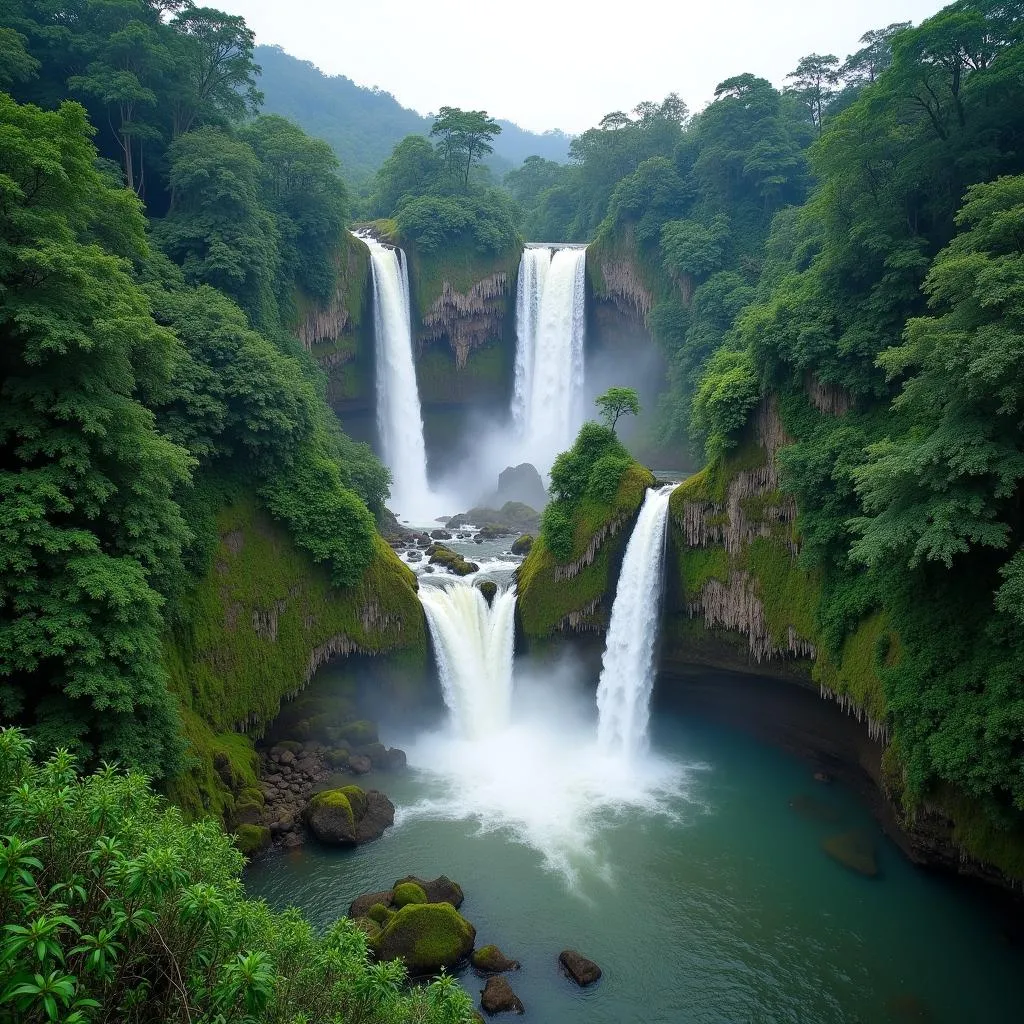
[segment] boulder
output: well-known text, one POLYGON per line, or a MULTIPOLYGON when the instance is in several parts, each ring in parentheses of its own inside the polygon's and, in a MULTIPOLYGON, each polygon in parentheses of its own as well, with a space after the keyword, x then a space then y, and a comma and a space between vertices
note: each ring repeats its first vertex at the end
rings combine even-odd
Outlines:
POLYGON ((525 1012, 523 1005, 512 989, 508 981, 503 977, 490 977, 481 993, 481 1007, 490 1015, 505 1012, 521 1014, 525 1012))
POLYGON ((354 753, 370 759, 370 760, 375 767, 381 766, 387 759, 387 749, 384 744, 377 742, 356 747, 354 753))
POLYGON ((378 960, 383 961, 401 958, 412 975, 434 974, 442 968, 454 968, 466 960, 474 945, 475 929, 450 903, 410 904, 393 913, 370 944, 378 960))
POLYGON ((505 956, 496 945, 490 944, 474 950, 471 959, 473 967, 482 972, 489 973, 502 973, 520 968, 520 963, 505 956))
POLYGON ((371 759, 364 755, 354 754, 349 757, 349 767, 354 774, 360 775, 368 773, 372 767, 371 759))
POLYGON ((259 824, 240 824, 236 831, 236 844, 238 848, 245 856, 250 858, 255 856, 264 850, 270 845, 271 839, 270 829, 259 824))
POLYGON ((537 469, 531 463, 523 463, 513 467, 508 467, 499 474, 497 491, 489 501, 496 506, 510 502, 524 504, 534 509, 541 509, 548 503, 548 496, 541 477, 537 469))
POLYGON ((423 888, 415 882, 409 881, 397 885, 393 891, 392 901, 395 907, 399 909, 410 904, 424 904, 429 902, 423 888))
POLYGON ((455 575, 464 576, 479 571, 479 565, 468 561, 461 555, 441 545, 435 545, 432 555, 428 548, 429 561, 431 565, 440 565, 455 575))
POLYGON ((375 723, 365 720, 357 720, 345 724, 338 728, 337 733, 339 739, 345 740, 354 747, 375 743, 379 740, 378 732, 375 723))
POLYGON ((603 975, 600 967, 595 963, 574 950, 566 949, 559 954, 559 962, 564 972, 579 986, 585 987, 597 981, 603 975))
POLYGON ((497 593, 497 584, 489 580, 477 581, 475 585, 482 593, 489 606, 491 605, 497 593))
POLYGON ((874 846, 870 838, 862 831, 854 830, 827 837, 822 841, 822 848, 828 855, 848 869, 865 877, 876 878, 879 873, 874 846))
POLYGON ((406 551, 406 559, 410 562, 420 562, 423 558, 423 553, 417 548, 415 549, 410 549, 406 551))
POLYGON ((528 554, 532 548, 534 541, 534 537, 529 534, 523 534, 511 545, 511 553, 518 556, 520 555, 524 556, 528 554))
POLYGON ((460 885, 443 875, 431 880, 427 880, 411 875, 397 880, 394 884, 394 890, 406 883, 412 882, 419 886, 424 892, 429 903, 447 902, 457 909, 461 906, 464 900, 464 894, 460 885))
POLYGON ((322 842, 335 845, 358 845, 379 838, 394 821, 394 806, 383 793, 373 790, 366 792, 354 785, 337 789, 331 789, 315 794, 306 806, 303 815, 310 830, 316 838, 322 842))
POLYGON ((444 529, 436 529, 431 531, 430 532, 430 537, 435 540, 445 540, 452 539, 452 534, 448 531, 444 529))
POLYGON ((393 891, 388 891, 365 894, 356 898, 350 905, 347 916, 351 919, 366 917, 371 907, 377 904, 381 904, 385 906, 391 906, 393 899, 393 891))
POLYGON ((407 756, 404 750, 397 748, 387 748, 385 757, 380 767, 386 770, 393 771, 397 771, 404 770, 407 765, 407 756))

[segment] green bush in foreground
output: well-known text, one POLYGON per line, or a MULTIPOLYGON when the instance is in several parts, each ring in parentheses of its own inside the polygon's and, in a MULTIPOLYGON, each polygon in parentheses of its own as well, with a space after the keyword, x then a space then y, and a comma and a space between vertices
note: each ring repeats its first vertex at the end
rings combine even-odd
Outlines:
POLYGON ((60 750, 41 766, 30 760, 30 744, 19 730, 0 730, 0 918, 0 1023, 60 1021, 69 1024, 152 1022, 314 1024, 459 1024, 472 1019, 472 1003, 451 977, 442 976, 425 987, 405 987, 405 971, 399 962, 370 963, 365 934, 344 918, 319 937, 295 909, 276 915, 261 901, 246 899, 239 877, 244 859, 213 821, 185 824, 179 811, 154 795, 145 776, 106 765, 93 775, 79 775, 74 756, 60 750))

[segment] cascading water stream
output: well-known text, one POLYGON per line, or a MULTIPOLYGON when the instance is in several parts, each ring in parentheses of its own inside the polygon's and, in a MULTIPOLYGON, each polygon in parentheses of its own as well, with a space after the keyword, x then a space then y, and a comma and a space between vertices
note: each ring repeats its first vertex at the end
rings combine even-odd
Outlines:
POLYGON ((544 473, 549 469, 556 454, 570 446, 583 418, 585 303, 585 247, 556 248, 541 246, 527 246, 521 259, 517 297, 517 345, 512 413, 524 456, 544 473))
POLYGON ((479 588, 462 582, 445 586, 420 586, 419 595, 425 610, 435 650, 445 701, 457 729, 464 739, 480 740, 506 729, 510 723, 513 679, 515 588, 511 587, 496 593, 490 607, 479 588))
POLYGON ((396 509, 407 518, 415 516, 427 507, 430 499, 422 418, 412 347, 408 276, 405 255, 402 250, 386 246, 369 236, 360 236, 370 249, 374 300, 377 422, 384 462, 391 471, 393 480, 392 498, 396 509))
POLYGON ((629 757, 643 751, 646 745, 662 584, 664 544, 670 496, 675 484, 648 491, 627 546, 613 604, 597 697, 598 709, 598 744, 606 754, 629 757))

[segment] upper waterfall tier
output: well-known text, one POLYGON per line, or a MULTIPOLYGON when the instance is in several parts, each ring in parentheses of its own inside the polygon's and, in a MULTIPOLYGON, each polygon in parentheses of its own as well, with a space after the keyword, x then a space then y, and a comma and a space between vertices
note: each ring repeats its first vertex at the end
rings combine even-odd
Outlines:
POLYGON ((420 586, 419 595, 425 610, 433 642, 446 705, 459 732, 467 739, 481 739, 507 727, 510 721, 513 678, 515 587, 499 591, 489 606, 480 589, 469 584, 457 582, 446 586, 420 586))
POLYGON ((654 655, 658 626, 662 585, 664 547, 670 496, 675 484, 648 491, 626 549, 612 610, 598 691, 598 741, 603 750, 612 754, 630 756, 643 750, 646 746, 650 696, 653 685, 654 655))
POLYGON ((405 255, 402 250, 387 246, 368 236, 360 236, 370 249, 374 300, 374 320, 376 363, 376 394, 377 420, 383 459, 393 475, 392 504, 404 517, 414 516, 430 501, 422 417, 412 347, 408 275, 405 255))
POLYGON ((520 455, 546 473, 558 453, 570 447, 583 418, 585 303, 585 247, 556 248, 545 246, 528 246, 522 254, 517 291, 517 345, 512 413, 521 446, 520 455))

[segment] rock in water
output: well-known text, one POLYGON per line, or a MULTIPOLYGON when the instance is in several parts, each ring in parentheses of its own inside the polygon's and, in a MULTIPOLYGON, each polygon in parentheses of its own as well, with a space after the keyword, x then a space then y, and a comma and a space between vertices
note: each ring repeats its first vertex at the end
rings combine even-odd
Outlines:
POLYGON ((498 480, 498 490, 491 500, 496 507, 508 502, 519 502, 538 510, 543 509, 549 500, 540 475, 536 468, 530 463, 524 463, 514 467, 509 467, 500 473, 498 480))
POLYGON ((492 604, 493 600, 497 593, 497 584, 489 580, 483 580, 476 583, 476 587, 480 590, 489 606, 492 604))
POLYGON ((393 825, 395 807, 384 794, 376 790, 365 792, 357 786, 347 786, 340 789, 327 790, 314 795, 307 805, 303 813, 309 829, 319 841, 336 845, 358 845, 379 838, 387 827, 393 825))
POLYGON ((472 965, 479 971, 490 973, 502 973, 520 968, 520 963, 505 956, 496 945, 491 944, 482 947, 474 951, 471 958, 472 965))
POLYGON ((390 890, 381 892, 365 894, 356 898, 350 905, 347 916, 351 919, 362 918, 367 915, 371 907, 377 904, 381 904, 387 907, 392 907, 394 893, 390 890))
POLYGON ((533 535, 528 534, 523 534, 511 545, 511 554, 527 556, 532 548, 534 541, 533 535))
POLYGON ((412 975, 432 974, 444 967, 449 969, 457 966, 469 956, 475 942, 475 929, 450 903, 409 904, 392 914, 378 936, 369 941, 378 961, 402 958, 412 975))
POLYGON ((481 993, 481 1006, 490 1016, 501 1012, 524 1013, 524 1006, 512 989, 508 981, 503 977, 491 977, 487 982, 481 993))
POLYGON ((429 903, 448 902, 456 909, 461 906, 464 900, 464 894, 460 885, 442 874, 433 880, 425 880, 416 876, 411 875, 397 880, 394 884, 393 889, 410 882, 415 883, 423 890, 429 903))
POLYGON ((874 846, 869 837, 862 832, 856 830, 831 836, 823 840, 822 847, 828 855, 848 869, 866 877, 874 878, 879 874, 874 846))
POLYGON ((559 954, 559 963, 567 975, 581 987, 585 987, 597 981, 603 975, 600 967, 595 963, 574 950, 566 949, 559 954))

